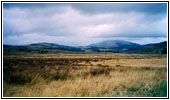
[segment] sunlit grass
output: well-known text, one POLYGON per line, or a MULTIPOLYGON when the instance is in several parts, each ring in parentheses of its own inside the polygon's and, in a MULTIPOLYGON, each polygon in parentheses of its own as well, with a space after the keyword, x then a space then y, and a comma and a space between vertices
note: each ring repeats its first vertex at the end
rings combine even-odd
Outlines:
POLYGON ((43 57, 4 57, 4 67, 3 92, 3 96, 8 97, 97 97, 95 96, 101 97, 105 96, 110 97, 110 96, 115 97, 125 97, 129 96, 140 97, 146 97, 150 96, 153 97, 166 96, 167 88, 166 80, 167 76, 166 69, 166 57, 154 57, 156 56, 149 57, 146 55, 141 56, 135 55, 117 54, 110 56, 102 55, 90 56, 86 54, 86 56, 70 54, 70 56, 66 55, 51 57, 47 56, 43 57))

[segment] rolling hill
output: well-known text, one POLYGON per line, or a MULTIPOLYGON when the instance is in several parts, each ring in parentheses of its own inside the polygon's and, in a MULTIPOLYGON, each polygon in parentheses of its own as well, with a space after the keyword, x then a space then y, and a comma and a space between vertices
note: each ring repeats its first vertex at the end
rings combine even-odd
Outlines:
POLYGON ((88 47, 95 47, 109 49, 114 51, 119 52, 125 51, 132 48, 140 47, 141 45, 134 43, 126 41, 120 40, 108 40, 110 41, 105 41, 93 44, 88 45, 88 47))
POLYGON ((140 47, 130 49, 124 52, 128 53, 132 53, 147 54, 167 54, 167 43, 165 40, 164 42, 152 44, 147 45, 140 47))
POLYGON ((33 53, 38 53, 42 54, 51 53, 74 53, 96 52, 104 52, 121 53, 130 53, 147 54, 166 54, 167 52, 167 43, 166 41, 159 43, 153 44, 141 45, 134 43, 126 41, 118 40, 112 40, 110 41, 104 41, 99 43, 91 44, 87 46, 74 47, 63 45, 61 45, 53 43, 38 43, 26 45, 16 46, 7 45, 3 45, 3 54, 5 55, 16 54, 33 53))
POLYGON ((3 51, 4 55, 13 54, 18 54, 19 52, 22 53, 38 53, 42 54, 47 53, 59 53, 74 52, 80 52, 82 51, 81 48, 74 47, 62 45, 57 44, 53 43, 35 43, 37 44, 23 45, 19 46, 3 45, 3 51))

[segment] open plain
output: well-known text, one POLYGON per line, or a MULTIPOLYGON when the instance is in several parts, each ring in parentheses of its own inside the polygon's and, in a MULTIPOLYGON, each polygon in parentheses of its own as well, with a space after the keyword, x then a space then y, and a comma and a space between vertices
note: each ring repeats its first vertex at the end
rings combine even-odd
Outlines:
POLYGON ((3 61, 3 96, 6 97, 132 97, 130 96, 137 97, 167 97, 167 60, 166 55, 146 54, 129 54, 107 53, 90 53, 88 54, 42 54, 22 56, 4 56, 3 61))

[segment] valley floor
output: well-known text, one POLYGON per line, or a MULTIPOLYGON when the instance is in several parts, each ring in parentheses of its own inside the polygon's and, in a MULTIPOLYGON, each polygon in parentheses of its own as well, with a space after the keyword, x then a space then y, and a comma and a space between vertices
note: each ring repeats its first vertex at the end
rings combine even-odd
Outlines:
POLYGON ((17 56, 3 56, 3 96, 6 97, 167 97, 167 60, 166 55, 140 54, 118 54, 110 53, 106 54, 55 54, 39 55, 17 56))

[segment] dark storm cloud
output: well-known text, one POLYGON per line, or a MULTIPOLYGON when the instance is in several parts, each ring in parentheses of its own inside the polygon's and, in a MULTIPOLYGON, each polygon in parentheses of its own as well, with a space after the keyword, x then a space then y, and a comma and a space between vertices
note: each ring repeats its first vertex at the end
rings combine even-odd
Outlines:
POLYGON ((28 9, 33 8, 40 8, 54 6, 64 6, 65 4, 65 6, 69 4, 57 3, 4 3, 3 6, 5 9, 16 8, 14 7, 23 8, 30 8, 28 9))
POLYGON ((37 42, 54 42, 62 44, 73 45, 86 45, 90 43, 110 39, 116 39, 117 36, 119 40, 120 39, 126 37, 127 40, 131 39, 132 41, 139 42, 133 38, 140 38, 139 44, 144 39, 151 40, 150 42, 156 41, 154 39, 158 40, 158 37, 162 42, 163 38, 166 40, 167 32, 167 17, 166 10, 167 12, 167 7, 166 3, 35 3, 37 4, 29 3, 3 3, 3 31, 4 43, 9 44, 27 44, 37 42))
POLYGON ((92 13, 92 14, 96 13, 100 13, 117 12, 130 12, 132 11, 137 12, 141 12, 151 14, 155 14, 166 13, 167 9, 167 4, 165 3, 6 3, 2 6, 4 6, 4 8, 21 7, 19 8, 32 8, 43 7, 56 6, 54 7, 59 6, 71 6, 75 9, 79 10, 85 13, 92 13))
POLYGON ((83 12, 95 14, 93 13, 101 13, 116 12, 120 12, 124 13, 131 12, 140 12, 150 14, 155 14, 166 13, 167 9, 167 5, 164 3, 108 3, 110 4, 106 3, 97 4, 93 3, 95 4, 72 4, 73 8, 80 10, 83 12))

